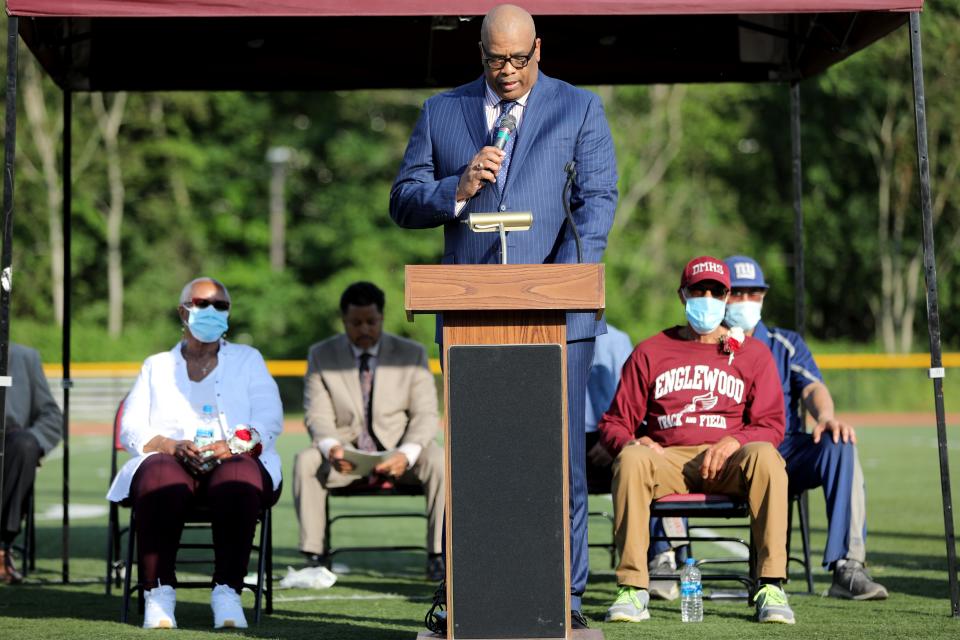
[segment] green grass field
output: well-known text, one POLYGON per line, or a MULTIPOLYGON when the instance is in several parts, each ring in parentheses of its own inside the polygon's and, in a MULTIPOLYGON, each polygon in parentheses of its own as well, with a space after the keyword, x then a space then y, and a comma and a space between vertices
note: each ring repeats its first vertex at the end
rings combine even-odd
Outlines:
MULTIPOLYGON (((793 581, 786 587, 799 622, 793 627, 751 623, 752 610, 742 601, 706 601, 704 624, 680 626, 679 603, 652 603, 652 620, 636 625, 599 623, 616 589, 607 554, 595 549, 591 558, 593 570, 583 612, 612 640, 641 637, 727 638, 782 637, 809 638, 957 638, 960 622, 950 618, 936 441, 932 428, 861 428, 860 453, 868 485, 868 555, 871 571, 892 592, 889 601, 859 604, 804 594, 798 567, 791 567, 793 581)), ((181 590, 178 594, 178 632, 147 631, 119 623, 120 596, 104 596, 105 514, 73 519, 71 529, 70 586, 60 585, 60 520, 51 512, 60 502, 61 461, 56 454, 43 465, 38 482, 38 569, 22 587, 0 587, 0 638, 127 638, 173 634, 183 638, 208 637, 213 632, 206 590, 181 590)), ((321 591, 277 590, 274 614, 243 634, 250 637, 367 640, 415 638, 435 586, 422 579, 424 558, 422 553, 338 556, 350 569, 333 588, 321 591)), ((108 473, 108 437, 85 436, 72 439, 72 500, 75 505, 103 506, 108 473)), ((374 522, 365 532, 362 522, 348 521, 334 532, 340 542, 419 544, 423 536, 423 520, 374 522)), ((275 512, 274 556, 278 577, 298 562, 296 521, 288 486, 275 512)), ((386 499, 353 499, 334 502, 334 510, 421 509, 422 499, 397 497, 386 499)), ((822 551, 825 529, 822 495, 811 495, 813 546, 817 555, 822 551)), ((290 436, 280 441, 287 472, 304 436, 290 436)), ((609 540, 609 525, 595 518, 591 522, 591 541, 609 540)), ((951 428, 951 454, 956 478, 960 429, 951 428)), ((817 593, 826 592, 830 576, 817 565, 815 573, 817 593)), ((595 509, 610 505, 603 497, 593 497, 595 509)), ((698 555, 714 555, 713 549, 696 548, 698 555)), ((794 536, 794 555, 799 553, 799 536, 794 536)), ((252 606, 252 596, 244 593, 245 606, 252 606)), ((131 617, 140 623, 134 606, 131 617)))

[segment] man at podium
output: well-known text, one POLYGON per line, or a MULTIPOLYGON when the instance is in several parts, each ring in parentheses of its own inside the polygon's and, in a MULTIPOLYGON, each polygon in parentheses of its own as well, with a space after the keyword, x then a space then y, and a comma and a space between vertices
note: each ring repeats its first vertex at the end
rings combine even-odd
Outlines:
MULTIPOLYGON (((601 262, 618 199, 615 150, 599 96, 540 73, 541 46, 531 14, 514 5, 497 5, 483 19, 478 52, 483 74, 472 82, 427 99, 412 135, 391 193, 390 216, 405 228, 444 228, 443 264, 488 264, 502 261, 499 235, 472 233, 465 223, 472 212, 533 212, 533 227, 528 231, 507 234, 510 262, 525 264, 601 262), (571 180, 570 198, 564 203, 567 180, 571 180)), ((567 317, 567 350, 571 541, 571 604, 574 628, 586 627, 579 607, 588 575, 584 424, 585 390, 596 335, 605 333, 605 324, 589 313, 570 313, 567 317)))
POLYGON ((732 495, 747 498, 760 585, 754 596, 758 622, 795 623, 780 582, 786 578, 787 494, 788 480, 783 459, 775 448, 783 441, 785 425, 783 395, 775 363, 764 343, 722 326, 731 279, 726 264, 707 255, 690 261, 683 271, 678 294, 685 308, 686 324, 666 330, 640 343, 623 367, 620 385, 610 406, 598 426, 603 443, 614 456, 612 489, 615 513, 615 538, 621 560, 617 568, 618 596, 605 617, 609 621, 638 622, 648 619, 649 577, 647 562, 650 502, 669 494, 699 492, 732 495))

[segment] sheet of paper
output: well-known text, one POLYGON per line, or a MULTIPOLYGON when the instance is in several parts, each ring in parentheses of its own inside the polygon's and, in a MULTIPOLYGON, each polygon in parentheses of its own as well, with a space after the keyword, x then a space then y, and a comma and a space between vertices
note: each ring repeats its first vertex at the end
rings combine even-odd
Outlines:
POLYGON ((350 475, 366 476, 371 474, 376 466, 384 461, 395 453, 395 450, 384 451, 380 452, 371 452, 361 451, 349 446, 344 446, 344 459, 354 464, 355 468, 350 475))

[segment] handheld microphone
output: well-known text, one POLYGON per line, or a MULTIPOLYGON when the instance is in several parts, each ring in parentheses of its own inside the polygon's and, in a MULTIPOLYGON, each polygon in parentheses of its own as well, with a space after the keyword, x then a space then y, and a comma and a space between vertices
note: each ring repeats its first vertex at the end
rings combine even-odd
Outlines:
POLYGON ((516 129, 517 125, 517 120, 513 115, 508 113, 501 118, 495 135, 494 146, 500 150, 504 150, 508 142, 510 137, 516 129))

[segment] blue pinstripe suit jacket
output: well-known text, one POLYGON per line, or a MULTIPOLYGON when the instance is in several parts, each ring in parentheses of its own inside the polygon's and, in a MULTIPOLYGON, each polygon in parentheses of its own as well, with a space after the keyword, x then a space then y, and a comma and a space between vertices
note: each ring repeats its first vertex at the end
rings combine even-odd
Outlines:
MULTIPOLYGON (((597 95, 540 73, 531 91, 516 138, 506 181, 501 194, 493 184, 485 186, 466 205, 458 218, 455 214, 455 197, 458 180, 477 151, 491 140, 483 110, 485 91, 484 78, 427 99, 412 135, 390 197, 390 215, 402 228, 430 228, 444 225, 444 264, 480 264, 500 262, 500 243, 498 234, 471 232, 465 222, 471 212, 531 211, 535 222, 529 231, 508 233, 508 256, 511 264, 576 263, 575 240, 567 227, 562 200, 566 162, 576 160, 577 179, 570 198, 573 217, 582 239, 584 263, 601 262, 617 204, 617 171, 613 144, 601 101, 597 95)), ((595 321, 593 314, 568 314, 568 340, 587 338, 605 332, 605 323, 595 321)))

